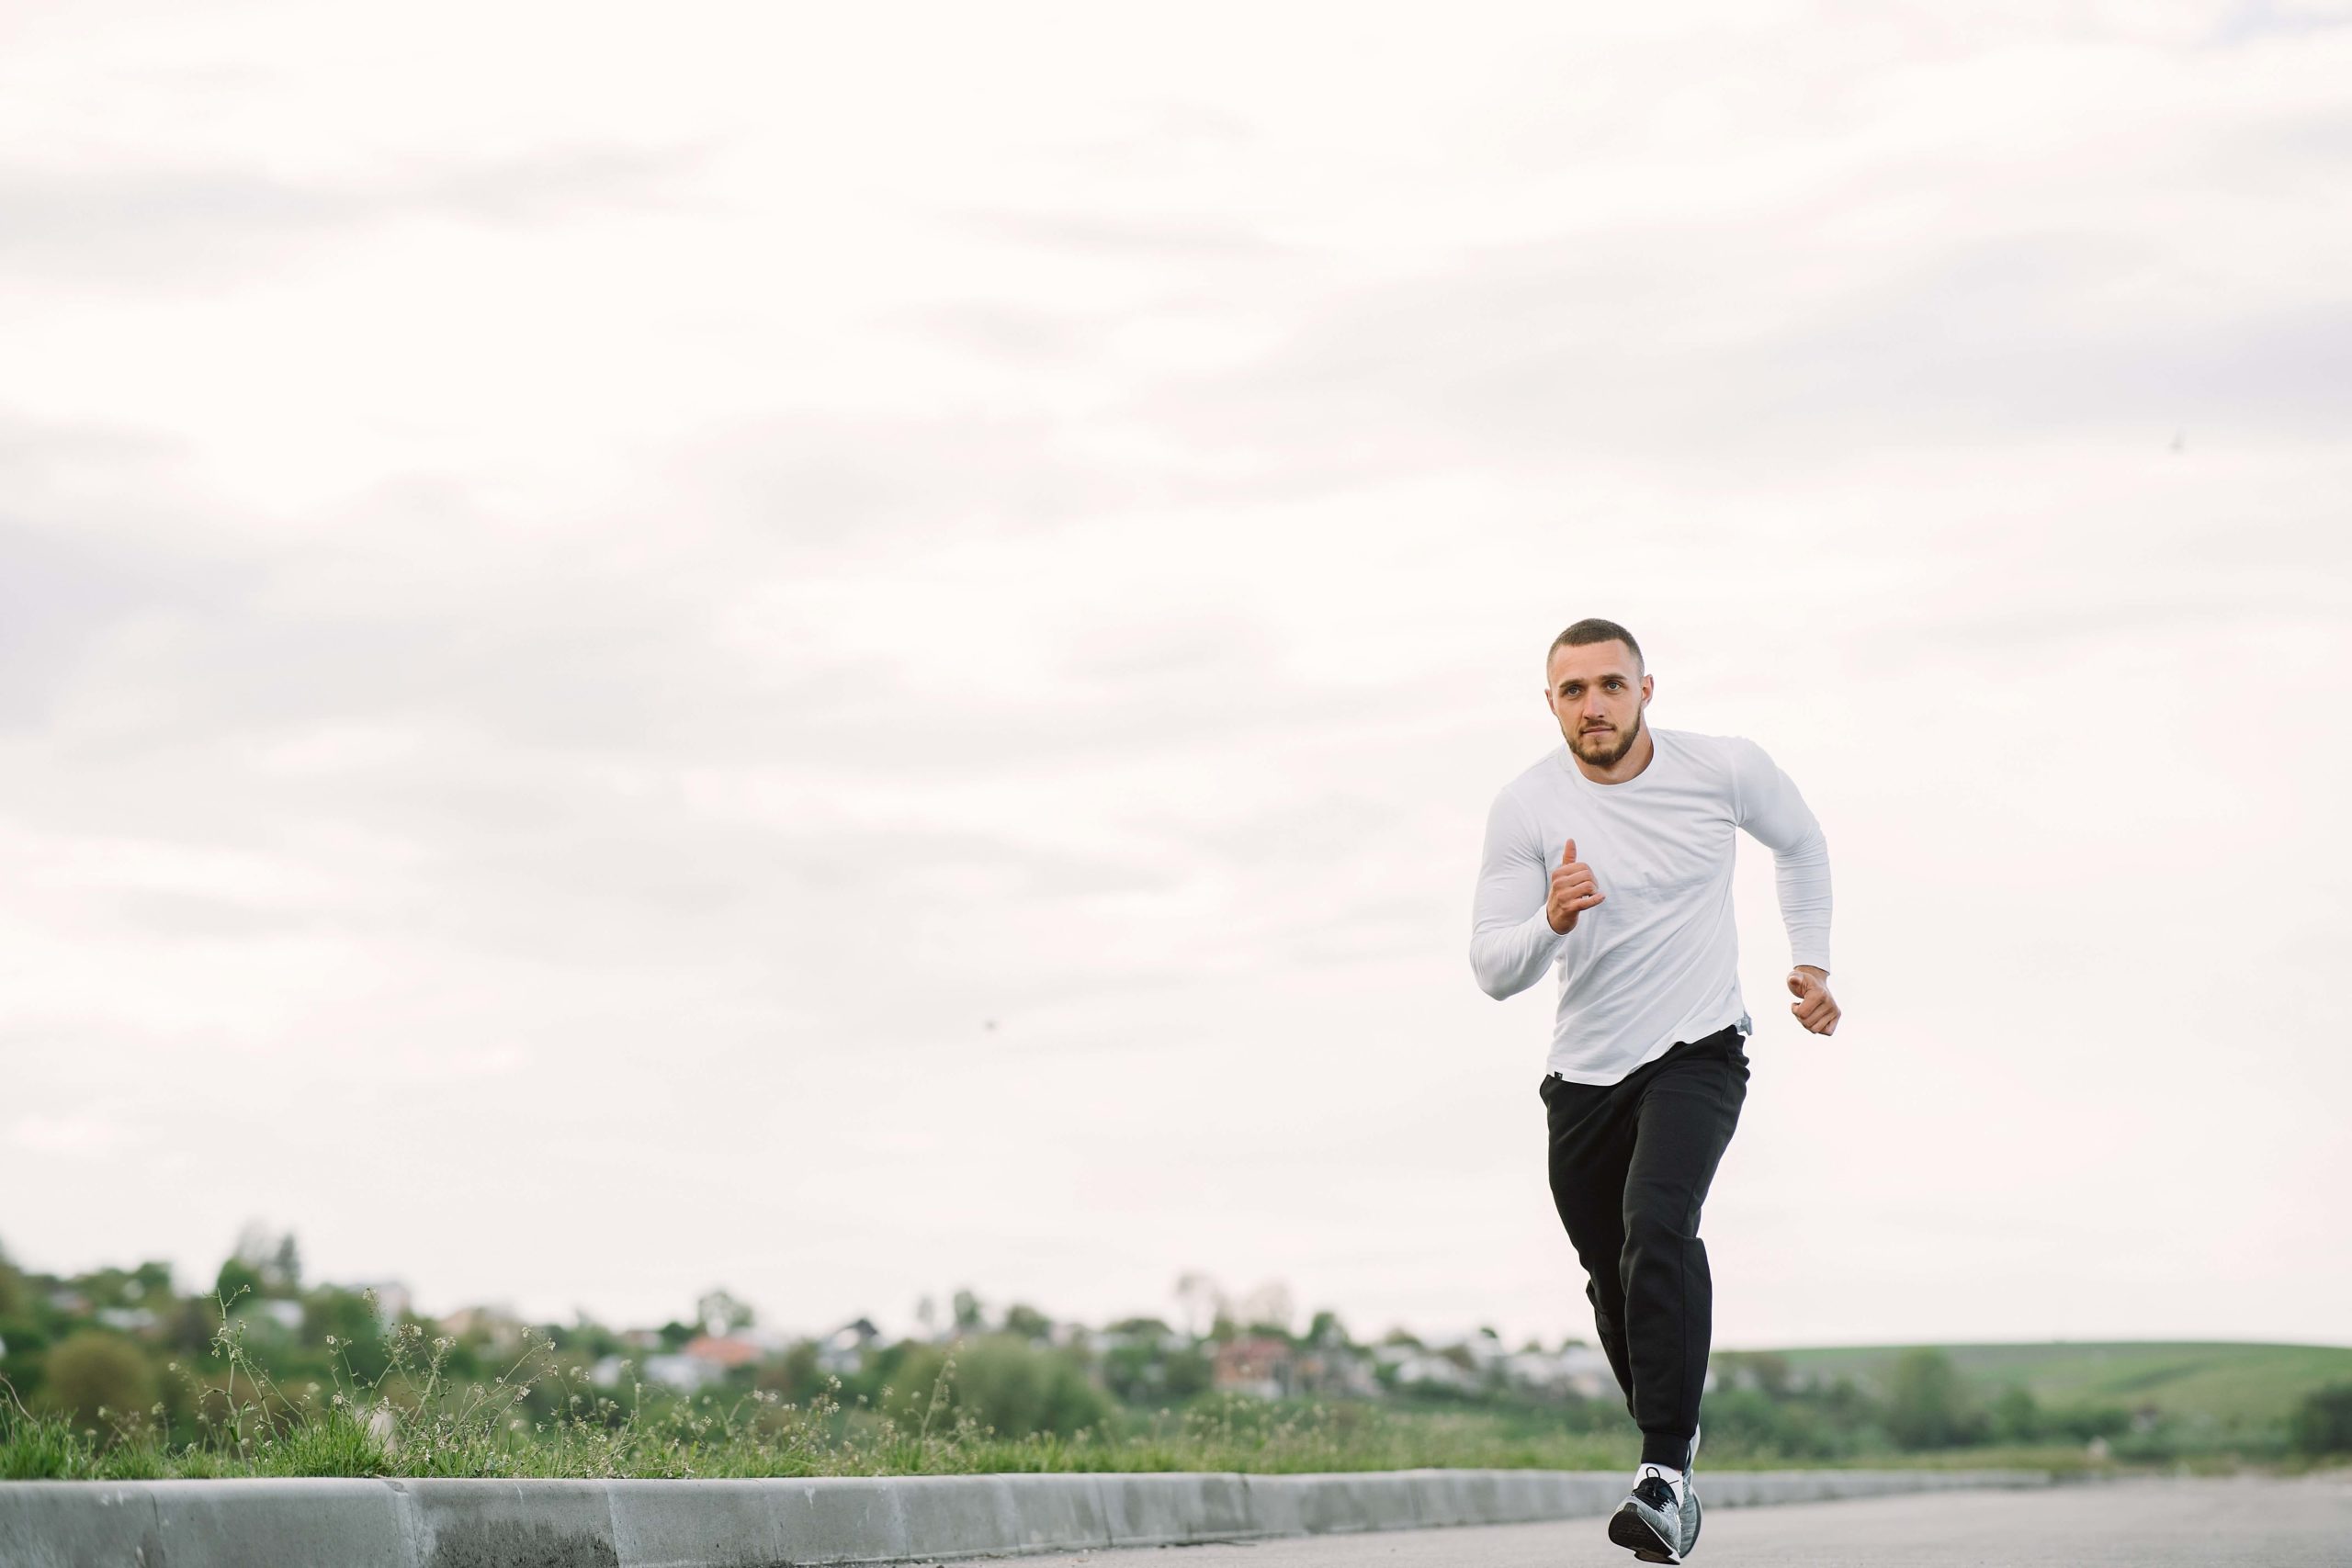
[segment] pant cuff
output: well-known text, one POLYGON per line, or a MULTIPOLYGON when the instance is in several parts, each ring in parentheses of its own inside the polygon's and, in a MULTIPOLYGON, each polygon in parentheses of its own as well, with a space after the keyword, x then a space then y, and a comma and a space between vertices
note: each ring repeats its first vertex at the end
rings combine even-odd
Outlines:
POLYGON ((1645 1432, 1640 1464, 1655 1464, 1676 1470, 1680 1470, 1688 1458, 1691 1434, 1684 1434, 1679 1437, 1659 1436, 1645 1432))

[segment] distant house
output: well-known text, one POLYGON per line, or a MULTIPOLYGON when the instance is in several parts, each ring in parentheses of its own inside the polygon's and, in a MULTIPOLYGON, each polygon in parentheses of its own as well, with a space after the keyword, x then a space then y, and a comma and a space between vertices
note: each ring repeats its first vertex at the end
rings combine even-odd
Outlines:
POLYGON ((271 1298, 253 1303, 253 1311, 270 1319, 288 1332, 299 1332, 302 1325, 305 1312, 300 1303, 278 1298, 271 1298))
POLYGON ((866 1354, 880 1337, 879 1330, 870 1320, 861 1317, 833 1331, 819 1344, 818 1364, 820 1371, 831 1375, 845 1375, 856 1371, 862 1365, 866 1354))
POLYGON ((751 1345, 764 1356, 780 1354, 791 1348, 798 1340, 798 1337, 779 1329, 752 1325, 738 1330, 731 1337, 751 1345))
POLYGON ((1397 1387, 1404 1388, 1414 1385, 1431 1386, 1464 1391, 1474 1391, 1478 1385, 1478 1377, 1445 1355, 1425 1351, 1412 1351, 1396 1361, 1395 1380, 1397 1387))
POLYGON ((1216 1346, 1212 1360, 1212 1386, 1218 1391, 1240 1393, 1271 1399, 1283 1396, 1294 1391, 1297 1371, 1290 1347, 1283 1341, 1267 1337, 1243 1336, 1216 1346))
POLYGON ((495 1352, 510 1355, 521 1348, 523 1324, 511 1309, 500 1306, 478 1305, 458 1309, 441 1317, 437 1324, 444 1334, 461 1340, 475 1336, 484 1337, 495 1352))
POLYGON ((1315 1347, 1301 1353, 1295 1359, 1295 1389, 1298 1393, 1337 1397, 1376 1397, 1382 1392, 1370 1362, 1362 1355, 1340 1347, 1315 1347))
POLYGON ((1521 1351, 1505 1358, 1501 1364, 1507 1377, 1517 1386, 1538 1393, 1556 1396, 1574 1394, 1589 1399, 1611 1398, 1616 1392, 1615 1377, 1605 1354, 1594 1347, 1569 1346, 1558 1352, 1521 1351))
POLYGON ((722 1380, 727 1370, 716 1362, 695 1356, 680 1353, 650 1356, 645 1359, 644 1370, 647 1380, 681 1392, 695 1392, 722 1380))
POLYGON ((760 1347, 747 1338, 733 1336, 717 1337, 703 1335, 689 1340, 682 1348, 681 1354, 710 1363, 722 1372, 754 1363, 761 1359, 763 1352, 760 1347))

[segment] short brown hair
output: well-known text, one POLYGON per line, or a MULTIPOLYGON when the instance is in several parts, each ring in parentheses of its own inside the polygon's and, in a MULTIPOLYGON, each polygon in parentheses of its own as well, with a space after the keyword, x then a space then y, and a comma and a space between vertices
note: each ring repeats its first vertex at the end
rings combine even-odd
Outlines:
POLYGON ((1645 664, 1639 646, 1631 633, 1615 622, 1597 617, 1589 617, 1576 622, 1560 633, 1546 652, 1545 664, 1548 672, 1550 655, 1563 646, 1589 646, 1612 641, 1623 641, 1635 659, 1637 673, 1645 673, 1645 664))

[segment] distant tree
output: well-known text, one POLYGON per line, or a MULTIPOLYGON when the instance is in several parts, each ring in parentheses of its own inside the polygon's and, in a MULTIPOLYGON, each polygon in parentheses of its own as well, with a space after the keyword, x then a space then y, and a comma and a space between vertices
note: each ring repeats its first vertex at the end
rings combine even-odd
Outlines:
POLYGON ((1164 1393, 1172 1400, 1186 1400, 1207 1391, 1214 1382, 1214 1368, 1210 1358, 1197 1349, 1184 1348, 1171 1352, 1164 1360, 1161 1371, 1164 1393))
POLYGON ((2039 1404, 2030 1389, 2020 1382, 2008 1386, 1995 1401, 1990 1413, 1993 1435, 2001 1442, 2024 1443, 2037 1440, 2042 1434, 2042 1422, 2039 1404))
POLYGON ((21 1275, 8 1258, 4 1248, 0 1248, 0 1321, 9 1320, 25 1309, 26 1294, 21 1275))
MULTIPOLYGON (((260 1221, 251 1221, 241 1230, 229 1261, 243 1267, 238 1272, 239 1282, 251 1282, 254 1297, 297 1297, 301 1289, 301 1264, 299 1247, 291 1233, 275 1234, 260 1221)), ((222 1275, 230 1274, 230 1263, 223 1263, 222 1275)))
POLYGON ((301 1288, 301 1264, 300 1253, 294 1235, 289 1232, 281 1237, 268 1262, 262 1267, 262 1275, 273 1293, 287 1296, 297 1295, 301 1288))
POLYGON ((382 1339, 379 1316, 364 1295, 330 1285, 308 1292, 303 1302, 302 1345, 324 1351, 331 1365, 348 1368, 361 1381, 373 1381, 386 1370, 390 1353, 382 1339))
POLYGON ((696 1316, 705 1333, 715 1337, 729 1335, 749 1326, 755 1321, 753 1309, 740 1301, 724 1289, 715 1289, 699 1297, 696 1305, 696 1316))
POLYGON ((2289 1424, 2293 1446, 2301 1452, 2313 1455, 2352 1452, 2352 1382, 2331 1384, 2309 1391, 2296 1407, 2289 1424))
POLYGON ((1173 1332, 1170 1325, 1157 1316, 1136 1316, 1121 1319, 1107 1325, 1105 1333, 1140 1337, 1160 1338, 1173 1332))
POLYGON ((970 1340, 955 1351, 953 1374, 941 1376, 950 1352, 938 1345, 910 1343, 895 1370, 888 1412, 901 1422, 921 1422, 936 1392, 943 1403, 943 1414, 933 1417, 935 1427, 966 1415, 1007 1438, 1050 1432, 1069 1436, 1085 1427, 1100 1430, 1114 1413, 1108 1397, 1090 1381, 1077 1357, 999 1332, 970 1340))
POLYGON ((1190 1270, 1181 1275, 1176 1282, 1175 1293, 1182 1309, 1188 1334, 1197 1341, 1227 1310, 1224 1293, 1211 1276, 1197 1270, 1190 1270))
POLYGON ((98 1414, 101 1407, 117 1416, 146 1412, 158 1399, 155 1371, 137 1345, 113 1333, 86 1329, 71 1336, 51 1348, 47 1359, 46 1400, 51 1408, 71 1413, 78 1425, 107 1430, 98 1414))
POLYGON ((220 1320, 219 1309, 209 1297, 189 1296, 178 1300, 162 1314, 164 1342, 178 1351, 199 1353, 208 1348, 220 1320))
POLYGON ((952 1314, 954 1328, 959 1334, 970 1334, 982 1331, 986 1325, 984 1306, 979 1298, 968 1289, 958 1289, 952 1298, 952 1314))
POLYGON ((1351 1342, 1344 1325, 1335 1312, 1327 1309, 1317 1311, 1312 1318, 1305 1337, 1306 1342, 1320 1347, 1340 1348, 1348 1347, 1351 1342))
POLYGON ((1927 1450, 1962 1445, 1982 1435, 1982 1418, 1968 1408, 1958 1372, 1948 1355, 1931 1347, 1907 1350, 1895 1364, 1887 1402, 1886 1425, 1890 1438, 1905 1450, 1927 1450))
POLYGON ((1225 1311, 1238 1323, 1248 1325, 1250 1332, 1289 1339, 1295 1314, 1289 1288, 1280 1280, 1269 1280, 1254 1288, 1236 1302, 1225 1303, 1225 1311))
POLYGON ((1758 1390, 1775 1399, 1783 1399, 1789 1394, 1793 1380, 1792 1370, 1785 1356, 1770 1351, 1754 1353, 1747 1361, 1758 1390))
POLYGON ((1053 1328, 1052 1320, 1040 1310, 1023 1303, 1016 1303, 1007 1308, 1004 1318, 1003 1329, 1006 1333, 1026 1340, 1038 1341, 1049 1338, 1053 1328))
POLYGON ((232 1256, 223 1262, 216 1277, 214 1290, 220 1301, 229 1303, 232 1311, 242 1298, 246 1301, 256 1299, 265 1293, 265 1284, 258 1269, 240 1258, 232 1256))
POLYGON ((1104 1385, 1116 1398, 1132 1403, 1141 1403, 1157 1397, 1164 1392, 1164 1372, 1156 1344, 1138 1341, 1114 1345, 1102 1358, 1100 1371, 1104 1385))
POLYGON ((755 1376, 755 1386, 776 1396, 787 1404, 803 1404, 825 1386, 826 1379, 819 1361, 819 1348, 813 1341, 802 1340, 791 1346, 781 1357, 761 1366, 755 1376))

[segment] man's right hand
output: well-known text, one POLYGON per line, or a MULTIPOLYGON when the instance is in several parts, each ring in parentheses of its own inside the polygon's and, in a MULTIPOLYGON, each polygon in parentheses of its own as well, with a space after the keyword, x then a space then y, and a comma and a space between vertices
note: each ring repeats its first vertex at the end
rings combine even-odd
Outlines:
POLYGON ((1550 891, 1546 908, 1547 920, 1555 931, 1564 934, 1573 930, 1582 910, 1601 903, 1606 896, 1599 891, 1591 868, 1577 860, 1575 840, 1566 839, 1562 862, 1550 873, 1550 891))

